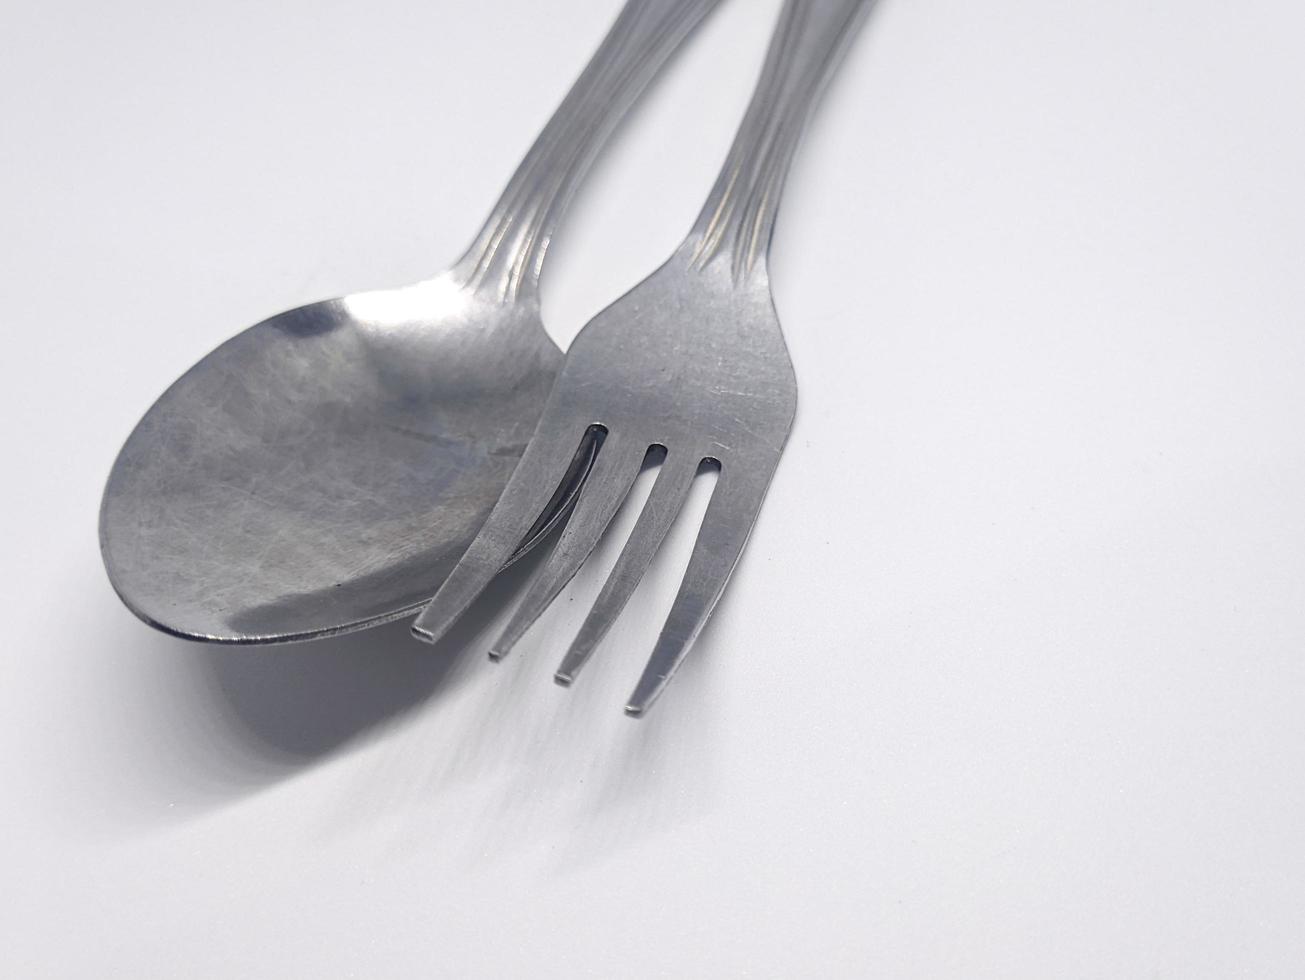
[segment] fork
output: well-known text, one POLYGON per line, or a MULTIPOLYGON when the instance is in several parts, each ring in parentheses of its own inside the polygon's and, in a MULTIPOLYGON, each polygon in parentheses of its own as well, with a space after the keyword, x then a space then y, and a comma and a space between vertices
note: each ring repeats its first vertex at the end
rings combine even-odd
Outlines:
POLYGON ((689 236, 664 265, 589 322, 572 344, 530 443, 481 531, 412 627, 415 636, 432 643, 440 638, 495 576, 547 507, 577 454, 600 441, 594 464, 555 547, 534 575, 490 656, 501 660, 554 599, 590 554, 628 493, 650 452, 664 455, 656 480, 611 573, 554 677, 565 686, 571 683, 630 598, 685 501, 691 483, 704 461, 720 470, 672 609, 625 711, 636 718, 647 712, 689 650, 726 586, 757 517, 791 428, 796 408, 796 379, 771 296, 766 261, 780 193, 806 120, 854 29, 874 0, 785 0, 770 43, 763 70, 721 173, 689 236))

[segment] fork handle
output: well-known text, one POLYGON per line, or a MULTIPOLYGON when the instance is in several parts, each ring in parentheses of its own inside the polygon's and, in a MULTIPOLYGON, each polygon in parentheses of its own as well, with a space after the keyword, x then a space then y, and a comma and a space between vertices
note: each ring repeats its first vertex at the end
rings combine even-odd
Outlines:
POLYGON ((512 177, 480 233, 457 267, 467 283, 499 299, 537 301, 538 282, 544 257, 555 228, 579 184, 613 130, 665 62, 719 0, 628 0, 601 44, 512 177))
POLYGON ((875 0, 786 0, 770 42, 763 69, 723 168, 683 248, 696 268, 704 268, 718 257, 729 256, 735 284, 748 280, 755 271, 764 269, 784 181, 809 116, 855 30, 875 0))

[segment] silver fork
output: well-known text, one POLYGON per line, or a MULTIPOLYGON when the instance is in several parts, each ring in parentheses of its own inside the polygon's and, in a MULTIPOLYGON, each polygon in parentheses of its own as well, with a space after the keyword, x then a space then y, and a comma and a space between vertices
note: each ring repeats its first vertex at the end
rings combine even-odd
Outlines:
POLYGON ((513 553, 549 503, 580 448, 602 439, 593 467, 564 530, 490 653, 495 660, 504 656, 570 580, 601 537, 652 450, 666 454, 646 502, 598 598, 555 675, 560 684, 569 685, 628 601, 681 508, 692 480, 704 460, 719 465, 719 475, 677 596, 645 670, 624 711, 641 716, 664 688, 713 610, 744 548, 792 426, 796 404, 796 380, 771 297, 766 260, 782 186, 805 123, 847 40, 873 0, 786 0, 770 43, 765 65, 728 158, 690 235, 667 263, 592 320, 574 340, 531 441, 488 520, 455 569, 413 624, 417 637, 434 643, 469 606, 513 553))

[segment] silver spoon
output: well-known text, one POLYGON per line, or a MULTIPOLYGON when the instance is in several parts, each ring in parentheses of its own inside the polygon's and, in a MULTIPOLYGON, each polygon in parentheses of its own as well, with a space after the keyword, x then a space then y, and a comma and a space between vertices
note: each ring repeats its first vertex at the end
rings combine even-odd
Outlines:
MULTIPOLYGON (((305 639, 378 625, 419 609, 453 568, 497 500, 532 433, 562 359, 542 326, 539 297, 541 264, 555 226, 602 144, 658 70, 718 0, 629 0, 596 53, 522 162, 473 245, 454 267, 414 286, 351 295, 290 310, 245 330, 206 356, 163 394, 128 437, 109 475, 100 514, 100 547, 111 582, 127 606, 148 624, 183 637, 221 642, 260 643, 305 639)), ((581 448, 565 487, 516 552, 521 554, 563 514, 582 478, 593 450, 581 448)))

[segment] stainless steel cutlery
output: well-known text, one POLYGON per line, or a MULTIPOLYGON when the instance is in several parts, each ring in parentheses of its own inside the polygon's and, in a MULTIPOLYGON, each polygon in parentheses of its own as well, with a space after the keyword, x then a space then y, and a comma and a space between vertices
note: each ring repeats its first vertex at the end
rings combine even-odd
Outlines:
POLYGON ((490 654, 505 656, 588 558, 651 453, 662 461, 653 488, 607 581, 555 674, 569 685, 622 611, 678 514, 700 465, 721 471, 672 609, 625 710, 636 717, 648 710, 690 648, 727 584, 753 526, 793 423, 798 387, 771 297, 766 259, 783 184, 806 122, 846 43, 874 0, 785 0, 757 85, 728 157, 690 234, 665 264, 588 323, 563 359, 541 325, 538 288, 545 250, 573 191, 619 118, 716 0, 630 0, 592 60, 530 151, 466 256, 445 273, 411 287, 347 296, 284 313, 241 333, 206 357, 163 395, 130 436, 111 472, 101 511, 101 547, 113 586, 135 613, 160 629, 201 640, 250 643, 305 639, 374 625, 421 610, 412 631, 429 642, 443 635, 499 571, 565 519, 565 525, 490 654))

